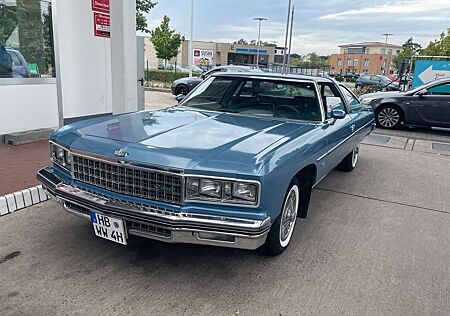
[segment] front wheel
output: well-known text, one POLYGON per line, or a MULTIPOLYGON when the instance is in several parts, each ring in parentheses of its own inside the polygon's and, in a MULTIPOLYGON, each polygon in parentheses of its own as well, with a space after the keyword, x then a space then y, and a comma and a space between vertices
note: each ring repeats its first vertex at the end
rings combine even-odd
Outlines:
POLYGON ((300 195, 299 184, 297 180, 293 180, 291 183, 286 195, 281 213, 273 223, 262 249, 264 253, 270 256, 280 255, 289 245, 296 222, 298 210, 300 195))
POLYGON ((388 129, 395 129, 400 127, 401 123, 402 115, 399 109, 395 106, 387 105, 389 106, 385 106, 376 112, 376 122, 377 126, 388 129))

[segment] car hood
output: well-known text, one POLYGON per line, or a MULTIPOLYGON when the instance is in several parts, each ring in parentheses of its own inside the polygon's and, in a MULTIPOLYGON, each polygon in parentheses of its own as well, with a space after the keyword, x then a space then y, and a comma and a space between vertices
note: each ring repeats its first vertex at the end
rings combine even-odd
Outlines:
POLYGON ((128 160, 177 168, 190 169, 200 168, 213 170, 218 168, 237 171, 243 165, 250 162, 255 156, 271 147, 275 147, 295 137, 305 134, 314 129, 317 125, 299 122, 292 122, 224 113, 191 110, 187 108, 173 108, 164 110, 139 112, 111 117, 85 126, 70 125, 57 132, 53 138, 58 141, 66 143, 72 148, 114 158, 114 151, 123 148, 129 155, 122 160, 128 160))
POLYGON ((366 99, 383 98, 392 97, 396 97, 405 95, 405 93, 403 92, 396 91, 392 92, 377 92, 373 93, 365 94, 361 96, 360 97, 361 100, 366 99))

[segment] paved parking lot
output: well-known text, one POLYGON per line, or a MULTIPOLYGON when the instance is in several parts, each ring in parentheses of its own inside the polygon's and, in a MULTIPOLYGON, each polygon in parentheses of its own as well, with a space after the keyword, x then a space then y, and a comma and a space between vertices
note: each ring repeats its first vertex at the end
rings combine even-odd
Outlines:
POLYGON ((450 315, 450 157, 403 148, 387 147, 369 142, 362 147, 359 165, 353 173, 332 172, 314 191, 308 220, 298 222, 290 248, 279 257, 268 258, 256 252, 188 245, 170 245, 142 239, 134 239, 128 248, 95 237, 89 223, 65 213, 53 202, 44 203, 0 218, 0 309, 2 315, 47 315, 51 314, 86 315, 300 315, 450 315))

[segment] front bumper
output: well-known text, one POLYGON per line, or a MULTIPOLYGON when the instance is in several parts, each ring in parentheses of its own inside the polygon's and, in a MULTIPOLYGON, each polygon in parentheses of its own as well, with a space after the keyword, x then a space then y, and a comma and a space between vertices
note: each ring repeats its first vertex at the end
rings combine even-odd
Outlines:
POLYGON ((264 244, 271 225, 270 216, 263 221, 178 212, 148 205, 140 205, 112 199, 104 196, 82 190, 74 186, 63 183, 53 172, 51 168, 44 168, 38 172, 37 178, 42 184, 44 190, 56 201, 62 204, 63 208, 70 213, 89 220, 90 220, 90 210, 124 220, 128 234, 139 236, 170 243, 186 243, 218 246, 254 250, 264 244))

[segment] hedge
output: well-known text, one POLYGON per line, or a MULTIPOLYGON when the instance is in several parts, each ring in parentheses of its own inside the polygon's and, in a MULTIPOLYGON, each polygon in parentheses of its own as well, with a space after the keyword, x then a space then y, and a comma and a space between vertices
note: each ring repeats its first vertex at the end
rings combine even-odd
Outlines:
MULTIPOLYGON (((168 83, 171 83, 176 80, 181 78, 188 77, 190 73, 186 72, 181 72, 177 71, 176 73, 172 70, 164 70, 155 69, 151 70, 146 70, 146 81, 156 81, 168 83)), ((196 74, 194 75, 198 75, 200 74, 196 74)))

